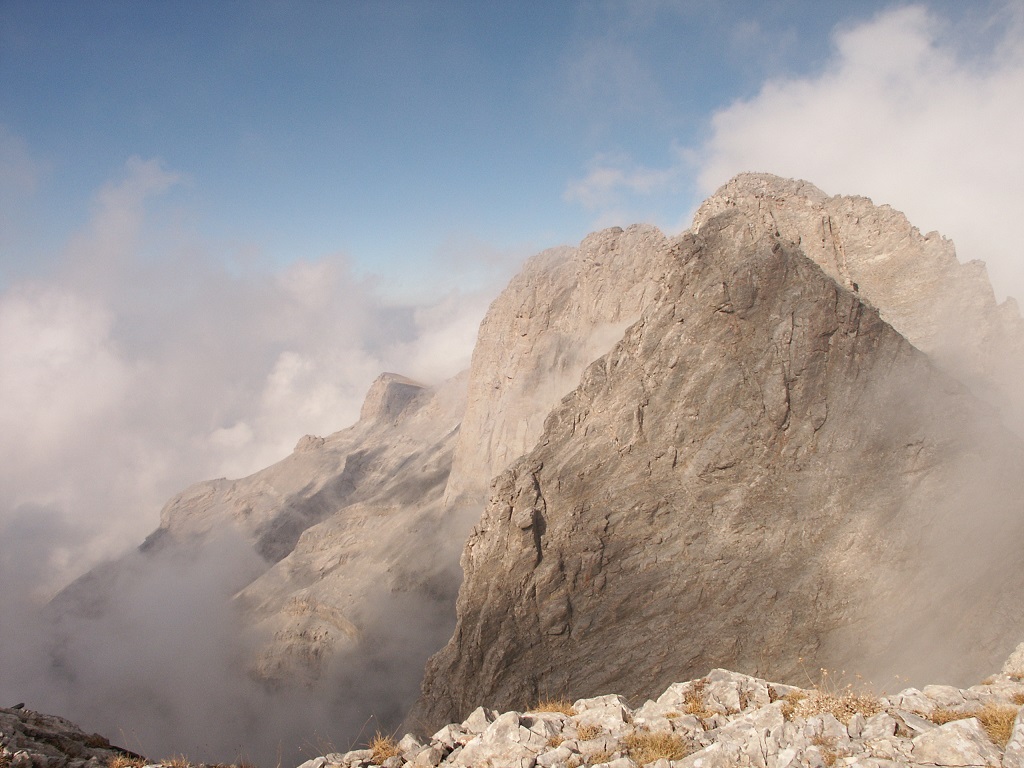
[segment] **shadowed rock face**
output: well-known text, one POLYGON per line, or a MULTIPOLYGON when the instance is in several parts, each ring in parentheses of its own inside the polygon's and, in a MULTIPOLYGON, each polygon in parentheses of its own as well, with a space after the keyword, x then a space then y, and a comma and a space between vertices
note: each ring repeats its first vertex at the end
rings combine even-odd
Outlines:
POLYGON ((698 232, 711 217, 728 209, 741 212, 750 227, 767 236, 778 236, 793 243, 841 285, 858 293, 859 297, 879 309, 881 317, 943 369, 969 386, 975 394, 998 408, 1019 434, 1024 434, 1024 415, 1017 385, 1024 373, 1024 322, 1013 297, 997 305, 984 263, 977 260, 959 263, 953 242, 935 232, 922 234, 901 212, 859 196, 829 196, 807 181, 783 179, 767 174, 741 174, 724 185, 698 209, 693 229, 698 232))
POLYGON ((578 388, 551 412, 535 448, 494 480, 489 507, 465 546, 456 633, 428 665, 422 696, 408 723, 429 726, 460 719, 475 706, 520 707, 542 695, 585 696, 609 690, 640 697, 718 665, 788 679, 798 671, 800 657, 879 679, 940 669, 957 676, 985 673, 1021 633, 1022 574, 1005 572, 1024 544, 1021 508, 1024 448, 963 385, 946 375, 852 292, 839 285, 795 245, 755 224, 744 211, 725 211, 670 244, 674 262, 651 305, 612 351, 587 369, 578 388))

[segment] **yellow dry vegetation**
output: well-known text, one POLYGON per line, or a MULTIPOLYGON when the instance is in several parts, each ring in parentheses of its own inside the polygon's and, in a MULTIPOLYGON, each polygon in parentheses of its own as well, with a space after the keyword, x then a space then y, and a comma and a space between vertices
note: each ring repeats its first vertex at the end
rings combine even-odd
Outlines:
POLYGON ((539 702, 527 711, 532 712, 552 712, 573 715, 574 711, 573 703, 565 699, 543 698, 539 702))
POLYGON ((145 760, 127 755, 119 754, 110 758, 107 764, 107 768, 141 768, 146 764, 145 760))
POLYGON ((702 720, 709 717, 713 716, 715 713, 708 709, 705 703, 703 694, 706 686, 706 681, 702 679, 694 682, 693 686, 684 694, 684 698, 683 707, 686 714, 693 715, 702 720))
POLYGON ((646 731, 637 731, 626 736, 624 740, 624 745, 628 755, 637 765, 645 765, 664 758, 671 761, 682 759, 695 751, 694 745, 677 734, 671 733, 654 733, 646 731))
POLYGON ((1011 735, 1014 722, 1018 712, 1017 707, 992 704, 987 704, 979 710, 967 711, 956 711, 944 708, 937 708, 927 716, 929 720, 939 725, 958 720, 967 719, 973 717, 977 719, 993 743, 1001 749, 1005 747, 1011 735))
POLYGON ((372 762, 376 765, 382 765, 384 761, 391 757, 398 756, 400 753, 397 745, 392 736, 377 731, 374 737, 368 745, 368 747, 372 752, 372 762))

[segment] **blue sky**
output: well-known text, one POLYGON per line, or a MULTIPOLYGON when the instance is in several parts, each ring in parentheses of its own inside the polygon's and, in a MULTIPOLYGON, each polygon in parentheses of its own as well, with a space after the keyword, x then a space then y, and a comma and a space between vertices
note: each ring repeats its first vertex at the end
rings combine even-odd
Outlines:
MULTIPOLYGON (((1021 0, 890 2, 647 0, 635 2, 116 2, 0 0, 0 532, 34 526, 41 552, 20 555, 19 573, 36 574, 43 592, 103 556, 136 543, 156 524, 161 503, 186 484, 207 477, 244 475, 286 454, 302 434, 332 432, 353 422, 369 382, 384 369, 436 382, 467 365, 476 328, 488 304, 526 256, 547 247, 576 242, 597 227, 647 221, 678 233, 702 199, 739 170, 759 170, 806 178, 832 194, 862 194, 905 211, 916 225, 954 237, 961 258, 987 261, 998 296, 1024 296, 1020 241, 1010 236, 1024 206, 1024 6, 1021 0)), ((0 572, 14 562, 0 547, 0 572)))
MULTIPOLYGON (((714 111, 755 94, 767 78, 817 72, 828 58, 833 28, 869 19, 891 3, 755 2, 415 2, 295 3, 263 2, 49 2, 5 0, 0 8, 0 122, 32 166, 34 185, 20 205, 28 218, 12 221, 2 243, 4 267, 32 270, 88 221, 96 190, 121 174, 130 156, 155 161, 181 180, 150 206, 209 243, 211 258, 260 257, 276 264, 343 250, 360 269, 400 281, 451 248, 529 251, 579 239, 608 216, 566 196, 567 187, 608 157, 647 167, 667 166, 680 146, 699 150, 714 111)), ((693 173, 654 193, 620 200, 615 210, 674 226, 706 194, 693 173)), ((948 2, 929 6, 952 23, 984 18, 998 5, 948 2)))

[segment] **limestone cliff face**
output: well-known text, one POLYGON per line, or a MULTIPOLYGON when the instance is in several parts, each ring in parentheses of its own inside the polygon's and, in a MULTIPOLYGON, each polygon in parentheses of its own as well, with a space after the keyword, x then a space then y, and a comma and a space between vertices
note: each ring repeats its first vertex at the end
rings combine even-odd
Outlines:
POLYGON ((299 440, 294 452, 283 460, 248 477, 235 480, 219 479, 195 484, 170 500, 162 510, 160 526, 142 547, 148 549, 205 536, 225 527, 235 528, 254 540, 259 553, 270 562, 277 562, 291 552, 304 531, 345 506, 380 492, 381 481, 391 482, 389 474, 419 442, 435 440, 458 424, 458 418, 465 401, 460 397, 454 407, 454 413, 445 414, 435 428, 423 428, 424 415, 405 420, 406 411, 417 412, 435 394, 422 385, 395 374, 384 373, 374 382, 364 402, 359 422, 326 438, 308 435, 299 440), (411 424, 420 427, 415 437, 406 434, 411 424))
POLYGON ((717 666, 792 678, 803 655, 823 665, 888 679, 891 673, 918 674, 947 653, 961 662, 954 675, 982 674, 1022 630, 1024 573, 1003 567, 1024 548, 1024 447, 962 384, 946 375, 854 293, 838 283, 777 229, 751 224, 750 209, 699 215, 699 234, 686 233, 668 245, 672 266, 660 281, 649 306, 612 351, 588 367, 579 386, 550 413, 536 447, 495 480, 487 510, 465 546, 456 633, 428 665, 421 699, 408 722, 430 725, 458 719, 479 704, 504 708, 548 695, 577 697, 612 689, 634 697, 717 666))
POLYGON ((531 259, 491 306, 480 328, 471 364, 467 406, 446 495, 449 505, 475 505, 482 511, 490 479, 535 445, 547 413, 578 384, 582 371, 594 359, 609 350, 650 301, 654 289, 668 268, 668 239, 655 227, 635 225, 626 230, 614 228, 591 234, 577 248, 549 250, 531 259))
MULTIPOLYGON (((334 497, 321 520, 304 528, 287 555, 238 593, 235 600, 256 636, 265 639, 253 664, 257 676, 277 684, 315 683, 343 655, 372 658, 388 667, 379 682, 392 689, 399 700, 412 695, 414 670, 444 638, 451 626, 451 606, 459 579, 454 563, 467 527, 461 520, 446 516, 441 500, 450 469, 459 422, 465 407, 465 374, 434 390, 387 373, 369 391, 359 424, 359 443, 347 454, 342 472, 334 478, 345 498, 334 497), (394 628, 391 612, 405 614, 404 632, 394 628), (385 626, 391 643, 382 648, 379 636, 385 626)), ((327 439, 316 451, 321 452, 343 442, 344 432, 327 439)))

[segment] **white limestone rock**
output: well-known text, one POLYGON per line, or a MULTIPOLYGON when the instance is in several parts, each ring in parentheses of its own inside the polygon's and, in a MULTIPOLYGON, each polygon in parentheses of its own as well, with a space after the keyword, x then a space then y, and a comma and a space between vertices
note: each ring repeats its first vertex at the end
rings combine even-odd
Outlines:
POLYGON ((1000 768, 1001 756, 976 718, 969 718, 950 722, 914 738, 911 756, 914 763, 922 765, 989 768, 1000 768))
POLYGON ((1020 679, 1024 679, 1024 642, 1021 642, 1007 659, 1002 668, 1002 673, 1008 676, 1020 679))

